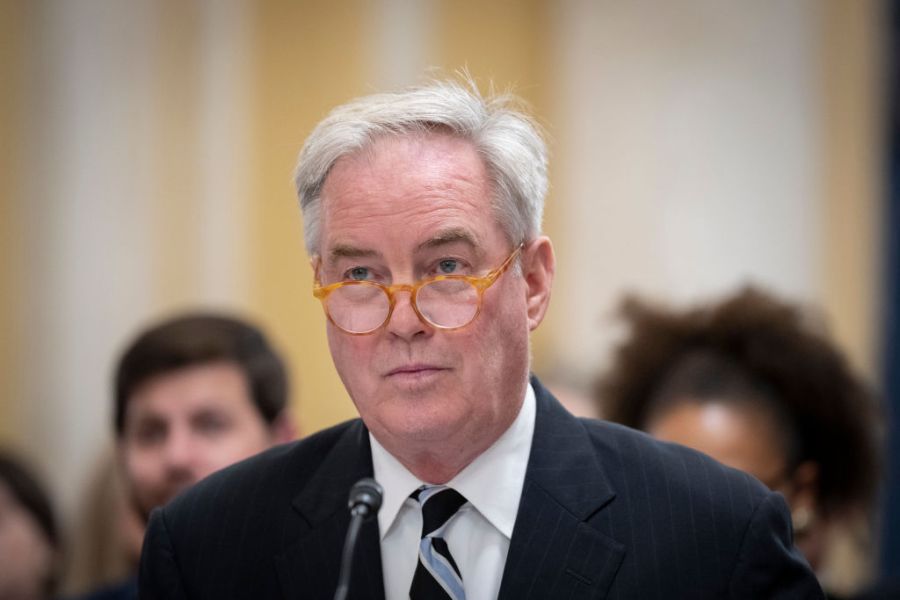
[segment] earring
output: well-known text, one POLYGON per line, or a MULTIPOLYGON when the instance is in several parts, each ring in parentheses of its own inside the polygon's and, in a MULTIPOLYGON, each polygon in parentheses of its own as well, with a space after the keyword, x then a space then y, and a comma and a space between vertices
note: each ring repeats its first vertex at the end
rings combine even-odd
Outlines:
POLYGON ((793 527, 795 535, 802 535, 808 532, 813 522, 815 516, 813 511, 809 508, 805 506, 801 506, 792 511, 791 515, 793 527))

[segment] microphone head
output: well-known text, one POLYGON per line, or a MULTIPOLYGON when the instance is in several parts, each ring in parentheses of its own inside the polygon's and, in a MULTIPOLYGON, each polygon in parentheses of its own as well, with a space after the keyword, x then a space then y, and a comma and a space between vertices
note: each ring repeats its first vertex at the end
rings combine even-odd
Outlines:
POLYGON ((355 483, 350 490, 348 505, 352 512, 361 514, 367 519, 371 518, 377 513, 381 506, 383 497, 383 489, 373 478, 363 478, 355 483))

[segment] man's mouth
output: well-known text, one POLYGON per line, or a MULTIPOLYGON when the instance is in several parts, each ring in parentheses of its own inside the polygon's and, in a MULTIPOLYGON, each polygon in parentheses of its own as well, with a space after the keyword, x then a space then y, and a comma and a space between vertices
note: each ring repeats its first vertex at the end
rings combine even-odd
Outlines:
POLYGON ((414 363, 397 367, 387 372, 386 377, 400 379, 414 379, 429 376, 447 370, 446 368, 432 364, 420 363, 414 363))

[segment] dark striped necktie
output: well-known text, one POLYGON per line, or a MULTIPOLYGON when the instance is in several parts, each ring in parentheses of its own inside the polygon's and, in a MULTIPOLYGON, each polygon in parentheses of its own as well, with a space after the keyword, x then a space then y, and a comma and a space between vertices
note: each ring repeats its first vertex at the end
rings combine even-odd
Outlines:
POLYGON ((419 546, 418 561, 410 589, 410 600, 466 600, 461 574, 443 537, 444 531, 452 518, 467 501, 463 496, 453 489, 443 486, 423 486, 410 496, 421 504, 423 520, 422 534, 419 546))

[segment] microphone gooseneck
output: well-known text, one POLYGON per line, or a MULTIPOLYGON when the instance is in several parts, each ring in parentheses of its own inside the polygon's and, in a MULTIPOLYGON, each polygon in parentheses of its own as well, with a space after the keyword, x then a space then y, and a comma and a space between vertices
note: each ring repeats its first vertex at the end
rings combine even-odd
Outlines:
POLYGON ((350 490, 348 504, 351 514, 351 518, 343 548, 338 585, 335 591, 334 600, 345 600, 349 590, 350 576, 355 548, 360 528, 363 522, 374 518, 381 506, 383 497, 383 489, 373 478, 363 478, 355 483, 350 490))

